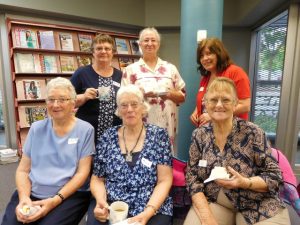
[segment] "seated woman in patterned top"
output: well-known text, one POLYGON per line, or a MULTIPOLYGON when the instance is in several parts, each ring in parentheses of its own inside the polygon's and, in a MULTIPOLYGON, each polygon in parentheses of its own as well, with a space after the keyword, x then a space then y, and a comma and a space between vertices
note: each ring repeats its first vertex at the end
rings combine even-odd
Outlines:
POLYGON ((167 225, 171 224, 172 218, 172 201, 168 194, 172 184, 172 174, 171 147, 168 134, 165 129, 152 125, 143 123, 143 117, 146 116, 148 107, 143 99, 143 94, 139 88, 133 85, 128 85, 120 88, 117 94, 117 113, 123 121, 123 125, 114 127, 107 130, 98 141, 96 149, 96 154, 94 158, 94 168, 90 186, 95 199, 90 206, 87 225, 104 224, 108 224, 107 219, 109 213, 108 209, 108 204, 118 200, 126 202, 129 206, 129 212, 130 222, 138 222, 143 225, 167 225))
POLYGON ((290 224, 288 212, 284 204, 280 199, 278 194, 279 188, 282 184, 282 179, 279 167, 271 155, 271 149, 267 143, 266 137, 264 131, 254 124, 250 122, 236 118, 233 114, 238 100, 234 83, 228 78, 221 77, 215 79, 209 87, 205 97, 205 106, 212 121, 198 128, 193 132, 186 177, 188 191, 189 191, 192 198, 192 207, 189 212, 184 223, 186 225, 214 225, 218 224, 227 225, 249 225, 251 224, 262 225, 269 224, 286 225, 290 224), (231 176, 229 179, 220 179, 205 181, 210 177, 211 171, 216 167, 225 167, 231 176))

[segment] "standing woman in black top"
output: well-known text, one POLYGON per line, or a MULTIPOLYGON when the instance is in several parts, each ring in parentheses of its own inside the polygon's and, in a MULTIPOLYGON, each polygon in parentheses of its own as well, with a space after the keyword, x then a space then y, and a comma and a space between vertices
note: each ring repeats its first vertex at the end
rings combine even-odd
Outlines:
POLYGON ((71 77, 71 81, 75 88, 77 95, 76 106, 78 109, 75 116, 86 121, 95 127, 95 142, 107 128, 121 124, 121 120, 115 116, 116 104, 116 96, 117 92, 120 87, 120 84, 122 73, 121 71, 111 66, 114 52, 115 52, 113 39, 111 36, 104 34, 98 34, 93 40, 92 44, 93 62, 92 64, 77 69, 71 77))

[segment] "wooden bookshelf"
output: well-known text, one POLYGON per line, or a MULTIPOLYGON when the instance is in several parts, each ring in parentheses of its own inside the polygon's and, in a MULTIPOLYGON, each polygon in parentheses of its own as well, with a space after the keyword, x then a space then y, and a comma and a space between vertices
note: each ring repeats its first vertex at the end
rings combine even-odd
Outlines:
POLYGON ((60 76, 69 78, 78 67, 88 64, 92 62, 92 54, 90 50, 90 46, 93 38, 100 33, 108 34, 114 38, 116 48, 120 50, 114 54, 113 62, 113 66, 119 69, 123 69, 128 64, 138 60, 141 55, 137 48, 137 42, 138 36, 135 34, 124 33, 79 27, 44 23, 7 18, 7 25, 9 32, 9 42, 13 87, 13 91, 15 99, 15 112, 17 128, 16 130, 17 138, 17 142, 21 148, 23 145, 31 123, 46 116, 43 107, 45 107, 45 88, 48 81, 55 77, 60 76))

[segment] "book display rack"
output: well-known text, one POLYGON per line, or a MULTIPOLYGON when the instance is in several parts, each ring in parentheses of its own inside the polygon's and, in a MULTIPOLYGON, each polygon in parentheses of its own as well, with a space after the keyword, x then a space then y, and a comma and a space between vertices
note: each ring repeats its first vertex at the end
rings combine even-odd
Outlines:
POLYGON ((46 93, 46 84, 54 77, 60 76, 69 78, 78 67, 87 65, 92 63, 92 57, 91 46, 93 37, 99 33, 103 33, 111 35, 115 41, 116 52, 114 56, 112 66, 122 70, 126 66, 138 60, 141 55, 136 34, 121 33, 94 29, 90 29, 54 24, 41 23, 7 18, 7 24, 9 35, 9 46, 11 50, 11 66, 13 86, 13 91, 15 98, 15 111, 17 128, 16 132, 17 136, 17 142, 20 149, 22 147, 30 126, 33 122, 43 119, 48 116, 45 103, 46 93))

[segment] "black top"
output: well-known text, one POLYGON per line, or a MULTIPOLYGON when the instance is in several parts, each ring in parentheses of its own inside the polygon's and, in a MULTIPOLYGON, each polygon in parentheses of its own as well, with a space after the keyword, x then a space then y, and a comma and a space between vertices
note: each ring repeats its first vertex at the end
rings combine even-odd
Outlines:
POLYGON ((76 70, 70 79, 70 80, 75 88, 77 94, 83 94, 87 88, 97 88, 101 86, 110 87, 110 96, 109 100, 105 100, 93 99, 88 101, 80 107, 76 113, 76 117, 77 117, 90 123, 95 129, 95 142, 102 134, 107 128, 117 125, 121 124, 122 120, 115 115, 116 106, 116 94, 119 89, 121 84, 122 72, 114 68, 113 75, 110 77, 105 77, 99 76, 92 67, 92 65, 86 65, 88 66, 81 67, 76 70))

